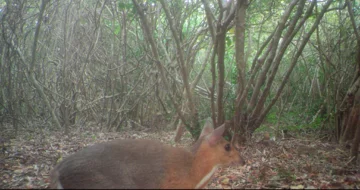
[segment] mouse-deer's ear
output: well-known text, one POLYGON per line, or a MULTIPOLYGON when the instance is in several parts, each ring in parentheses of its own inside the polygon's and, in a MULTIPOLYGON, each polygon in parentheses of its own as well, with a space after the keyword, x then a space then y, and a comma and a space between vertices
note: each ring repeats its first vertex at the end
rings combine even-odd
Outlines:
POLYGON ((222 124, 222 125, 215 129, 207 139, 210 145, 211 146, 216 145, 219 140, 223 138, 222 136, 225 130, 225 124, 222 124))
POLYGON ((212 120, 210 117, 209 117, 205 123, 205 124, 203 128, 199 138, 204 137, 202 136, 206 136, 210 134, 214 131, 212 120))

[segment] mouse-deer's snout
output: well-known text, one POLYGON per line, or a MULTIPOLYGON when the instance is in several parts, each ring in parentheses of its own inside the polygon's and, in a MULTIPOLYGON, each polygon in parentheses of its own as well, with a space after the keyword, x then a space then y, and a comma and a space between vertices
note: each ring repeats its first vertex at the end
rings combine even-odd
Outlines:
POLYGON ((246 164, 246 160, 242 154, 242 152, 244 147, 239 147, 241 146, 237 143, 232 143, 235 148, 238 152, 239 158, 239 160, 237 164, 240 164, 242 166, 246 164))

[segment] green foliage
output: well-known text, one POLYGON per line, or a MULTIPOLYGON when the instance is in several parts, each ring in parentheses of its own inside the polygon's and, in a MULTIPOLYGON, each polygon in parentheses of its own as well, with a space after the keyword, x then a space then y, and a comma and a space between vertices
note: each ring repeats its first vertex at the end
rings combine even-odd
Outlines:
POLYGON ((189 133, 185 133, 184 136, 186 138, 191 138, 191 134, 189 133))
POLYGON ((265 125, 261 125, 260 127, 255 130, 255 133, 269 131, 269 127, 265 125))
POLYGON ((226 44, 228 47, 232 45, 233 43, 233 41, 231 37, 230 36, 226 36, 225 41, 226 39, 226 44))
POLYGON ((238 81, 238 73, 237 68, 235 64, 232 64, 228 66, 230 67, 229 70, 230 70, 229 75, 230 75, 229 77, 230 83, 234 85, 234 86, 238 83, 237 79, 238 81))
POLYGON ((266 121, 270 123, 271 124, 276 124, 277 120, 277 116, 275 112, 270 112, 266 117, 266 121))
POLYGON ((269 112, 265 119, 264 125, 255 130, 255 132, 263 132, 268 131, 266 132, 273 133, 273 129, 286 130, 291 131, 316 130, 320 129, 324 120, 327 116, 318 115, 316 119, 313 122, 313 118, 317 113, 321 105, 321 101, 314 102, 311 106, 307 108, 302 105, 304 104, 293 106, 290 111, 283 111, 281 115, 279 122, 278 119, 278 111, 275 107, 269 112), (274 127, 270 128, 268 127, 269 125, 274 127), (278 124, 280 126, 274 126, 278 124))
POLYGON ((120 33, 120 26, 119 25, 115 27, 114 33, 117 35, 120 33))
MULTIPOLYGON (((235 106, 234 103, 225 103, 225 119, 229 119, 232 118, 235 110, 235 106)), ((235 85, 232 85, 231 89, 228 91, 225 97, 225 102, 234 102, 234 101, 236 98, 236 89, 235 85)))
POLYGON ((133 3, 130 2, 120 1, 119 0, 118 7, 120 10, 129 10, 133 9, 133 3))
POLYGON ((306 130, 304 131, 311 130, 316 130, 320 129, 321 125, 321 124, 324 120, 324 118, 319 117, 317 118, 316 118, 314 122, 310 123, 303 123, 296 125, 292 124, 280 126, 280 130, 297 131, 301 131, 306 130))

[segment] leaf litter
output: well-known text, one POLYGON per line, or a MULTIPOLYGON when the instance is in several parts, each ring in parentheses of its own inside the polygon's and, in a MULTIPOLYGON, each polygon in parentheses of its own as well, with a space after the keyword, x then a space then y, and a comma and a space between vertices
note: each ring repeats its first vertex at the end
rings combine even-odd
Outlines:
MULTIPOLYGON (((277 140, 261 141, 255 140, 262 135, 257 133, 254 138, 247 144, 241 154, 245 157, 247 163, 243 166, 235 166, 219 168, 207 185, 208 189, 230 189, 247 188, 284 189, 345 188, 360 188, 360 179, 359 166, 350 166, 349 149, 340 145, 303 137, 277 140)), ((186 132, 183 136, 180 143, 173 143, 175 131, 150 132, 125 130, 120 132, 102 132, 99 126, 92 124, 85 130, 74 130, 68 135, 58 132, 41 129, 37 131, 33 128, 31 130, 25 129, 19 132, 16 138, 11 139, 4 133, 0 138, 0 184, 0 188, 4 189, 21 188, 47 188, 50 182, 49 175, 54 166, 64 158, 88 146, 98 143, 120 138, 125 139, 136 139, 141 138, 159 140, 164 143, 173 146, 188 148, 192 145, 193 141, 186 132)))

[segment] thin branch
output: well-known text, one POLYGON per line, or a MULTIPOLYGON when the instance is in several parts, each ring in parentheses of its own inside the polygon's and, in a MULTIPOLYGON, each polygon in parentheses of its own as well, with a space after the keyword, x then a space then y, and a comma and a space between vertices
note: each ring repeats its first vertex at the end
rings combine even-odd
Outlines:
POLYGON ((184 83, 184 86, 186 91, 186 95, 189 102, 189 106, 190 108, 191 114, 195 114, 196 112, 196 110, 193 101, 192 94, 190 88, 187 74, 185 64, 183 53, 180 43, 180 40, 177 33, 172 19, 171 18, 170 12, 167 5, 164 1, 165 0, 160 0, 160 4, 161 3, 165 13, 171 29, 176 46, 179 57, 179 61, 180 67, 181 72, 184 83))
MULTIPOLYGON (((142 8, 140 6, 136 0, 132 0, 133 3, 135 8, 136 9, 143 27, 143 33, 150 45, 152 53, 155 59, 156 67, 157 65, 159 72, 160 70, 160 75, 164 84, 166 88, 166 89, 170 89, 169 85, 165 76, 165 72, 162 64, 160 61, 159 54, 158 54, 156 45, 154 40, 152 36, 151 35, 152 33, 149 28, 147 18, 146 18, 142 8)), ((169 94, 169 97, 176 110, 177 113, 182 122, 185 124, 187 123, 180 109, 175 100, 171 94, 169 94)))
POLYGON ((280 96, 283 89, 285 85, 288 81, 288 79, 294 68, 296 64, 298 59, 302 53, 302 52, 310 38, 312 34, 318 26, 324 15, 328 9, 332 2, 332 0, 328 0, 325 5, 324 5, 322 10, 316 19, 310 30, 306 33, 300 46, 293 59, 292 60, 291 65, 286 74, 279 88, 278 88, 276 96, 272 99, 270 104, 267 107, 261 114, 255 125, 259 125, 265 117, 280 96))
POLYGON ((354 31, 356 37, 358 42, 360 42, 360 37, 359 33, 357 29, 356 22, 355 22, 353 10, 351 1, 350 0, 346 0, 346 5, 347 3, 348 10, 350 17, 350 18, 354 31))

